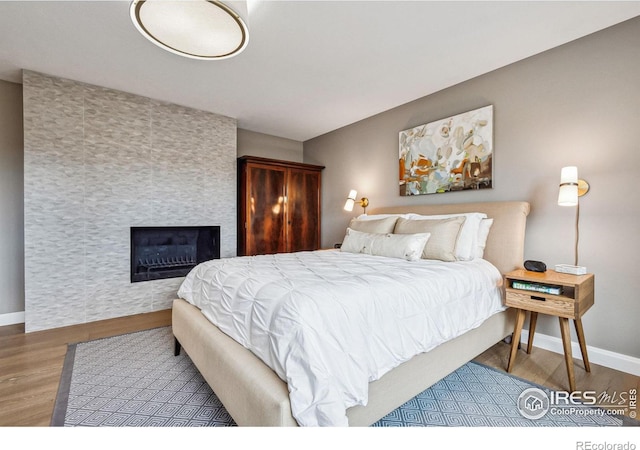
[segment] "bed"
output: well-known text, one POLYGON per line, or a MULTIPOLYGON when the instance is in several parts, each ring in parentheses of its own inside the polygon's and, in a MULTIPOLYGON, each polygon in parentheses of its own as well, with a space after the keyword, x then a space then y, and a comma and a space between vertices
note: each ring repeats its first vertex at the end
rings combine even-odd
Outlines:
MULTIPOLYGON (((205 318, 203 304, 179 298, 174 300, 172 318, 173 331, 176 341, 176 351, 183 347, 238 425, 245 426, 298 426, 292 410, 299 411, 298 400, 292 396, 280 368, 269 359, 268 353, 253 352, 245 347, 252 338, 246 337, 245 342, 241 331, 236 338, 241 344, 227 335, 238 324, 219 325, 228 332, 223 332, 211 322, 216 319, 210 311, 205 318), (268 361, 273 369, 262 361, 268 361)), ((393 367, 382 371, 383 375, 365 385, 365 401, 346 408, 345 423, 335 422, 341 425, 358 426, 370 425, 510 334, 513 329, 513 313, 502 307, 480 323, 466 324, 463 333, 439 343, 393 367)), ((498 275, 522 266, 526 220, 530 205, 525 202, 491 202, 450 205, 429 205, 383 208, 372 211, 372 215, 394 214, 445 215, 464 213, 483 213, 493 221, 482 258, 490 263, 498 275)), ((327 262, 339 257, 329 251, 317 251, 305 256, 327 262)))

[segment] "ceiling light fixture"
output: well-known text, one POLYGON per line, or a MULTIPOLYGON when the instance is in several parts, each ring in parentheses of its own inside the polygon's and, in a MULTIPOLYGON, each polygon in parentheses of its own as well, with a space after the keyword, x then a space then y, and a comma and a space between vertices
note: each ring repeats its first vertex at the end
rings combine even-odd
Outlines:
POLYGON ((130 7, 130 16, 137 29, 150 41, 169 52, 194 59, 207 60, 225 59, 238 54, 247 46, 249 35, 247 25, 240 15, 228 6, 219 1, 207 0, 134 0, 130 7))

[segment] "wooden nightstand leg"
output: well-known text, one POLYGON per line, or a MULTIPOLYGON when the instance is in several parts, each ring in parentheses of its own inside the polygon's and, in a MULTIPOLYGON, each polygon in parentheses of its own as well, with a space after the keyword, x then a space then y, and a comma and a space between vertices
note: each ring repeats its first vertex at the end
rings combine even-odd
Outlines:
POLYGON ((569 319, 561 317, 559 317, 560 327, 562 337, 565 356, 565 360, 569 381, 570 392, 575 392, 575 379, 573 363, 571 344, 571 339, 569 323, 569 319))
POLYGON ((530 314, 529 332, 527 348, 527 354, 531 354, 536 326, 538 313, 531 311, 530 314))
POLYGON ((574 324, 580 347, 582 355, 585 368, 586 372, 590 372, 590 365, 588 357, 587 352, 586 342, 584 336, 584 332, 581 320, 580 318, 574 320, 574 324))
POLYGON ((519 342, 520 342, 521 333, 524 322, 525 316, 525 311, 518 308, 517 312, 516 321, 513 334, 511 346, 511 350, 507 370, 507 372, 511 372, 515 360, 519 342))

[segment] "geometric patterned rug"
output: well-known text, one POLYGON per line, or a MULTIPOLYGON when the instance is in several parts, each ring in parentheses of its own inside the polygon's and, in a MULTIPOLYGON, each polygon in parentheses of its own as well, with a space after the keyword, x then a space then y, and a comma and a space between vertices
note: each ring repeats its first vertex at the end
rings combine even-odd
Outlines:
MULTIPOLYGON (((231 426, 236 425, 183 350, 179 356, 173 355, 173 337, 169 326, 150 330, 76 344, 65 413, 61 414, 64 404, 54 410, 53 426, 167 427, 176 426, 188 427, 199 426, 231 426)), ((60 390, 66 390, 63 385, 64 375, 60 390)), ((70 345, 70 353, 75 350, 70 345)))
MULTIPOLYGON (((69 346, 51 425, 70 427, 160 427, 235 426, 234 421, 183 350, 179 356, 173 355, 173 337, 170 326, 76 344, 69 346)), ((453 427, 538 427, 613 426, 638 425, 635 421, 623 417, 580 412, 572 414, 547 415, 534 419, 524 417, 519 408, 519 398, 526 389, 537 388, 551 392, 542 387, 481 364, 469 362, 372 425, 376 427, 418 426, 453 427)))
POLYGON ((549 414, 535 420, 523 417, 518 408, 518 397, 527 389, 534 387, 550 393, 550 390, 489 367, 473 362, 469 362, 415 397, 372 426, 433 426, 450 427, 454 426, 475 427, 531 427, 622 426, 626 425, 621 418, 606 415, 588 414, 561 414, 556 417, 549 414))

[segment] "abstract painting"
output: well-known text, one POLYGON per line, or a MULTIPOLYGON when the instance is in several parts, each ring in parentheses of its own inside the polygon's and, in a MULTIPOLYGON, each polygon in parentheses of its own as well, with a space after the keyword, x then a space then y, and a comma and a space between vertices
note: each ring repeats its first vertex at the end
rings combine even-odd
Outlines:
POLYGON ((401 196, 419 195, 488 188, 492 188, 493 122, 493 105, 480 108, 399 132, 399 190, 401 196))

